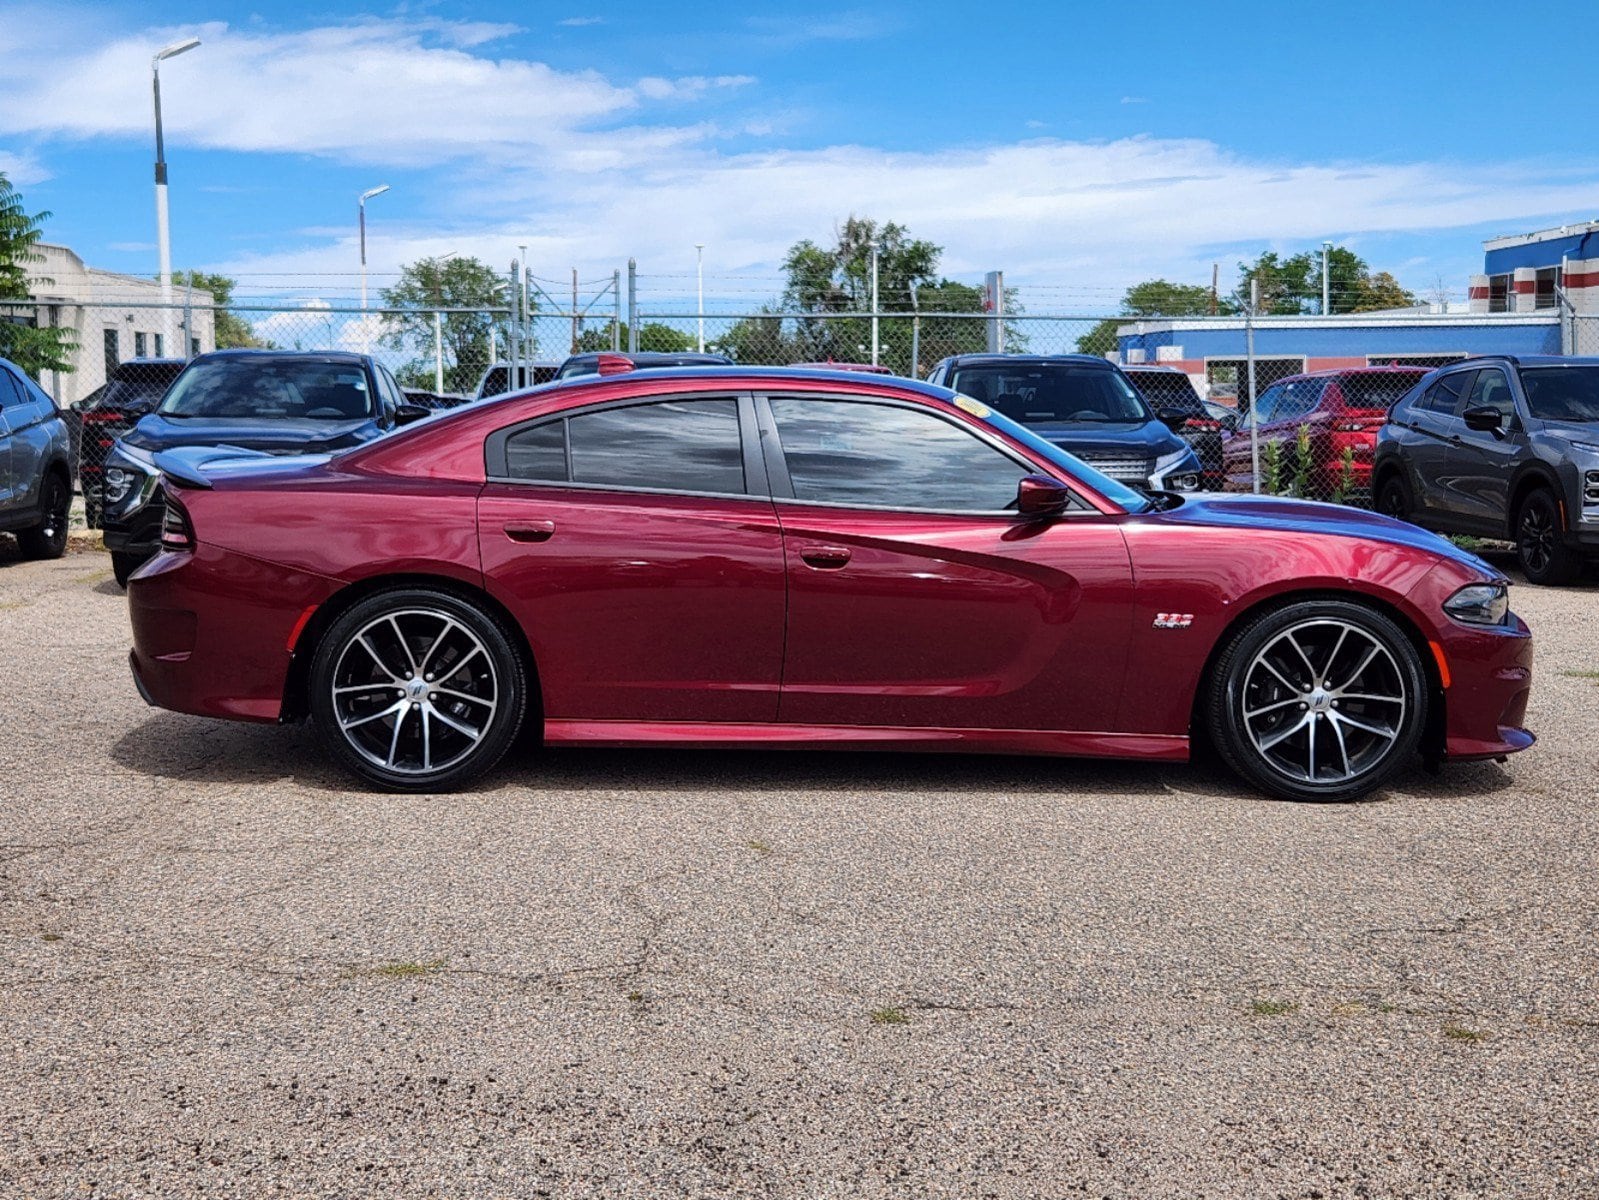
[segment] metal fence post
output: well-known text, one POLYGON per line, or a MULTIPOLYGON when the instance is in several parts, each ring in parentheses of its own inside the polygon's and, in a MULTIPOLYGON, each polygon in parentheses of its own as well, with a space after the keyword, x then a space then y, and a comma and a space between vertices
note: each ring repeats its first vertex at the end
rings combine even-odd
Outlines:
POLYGON ((1254 315, 1259 302, 1259 279, 1251 279, 1250 301, 1245 313, 1246 352, 1248 395, 1250 410, 1250 426, 1252 477, 1252 491, 1258 494, 1261 490, 1259 441, 1258 436, 1258 407, 1256 403, 1256 371, 1254 333, 1254 315))
POLYGON ((909 375, 913 378, 919 378, 919 356, 920 322, 919 305, 916 282, 912 280, 909 285, 910 297, 913 312, 909 375))
POLYGON ((435 363, 435 394, 442 394, 444 390, 443 383, 442 342, 442 314, 436 309, 433 314, 435 363))
POLYGON ((628 261, 628 292, 627 305, 628 349, 630 353, 637 351, 639 337, 637 299, 637 266, 636 259, 630 257, 628 261))
POLYGON ((519 283, 520 265, 518 260, 512 259, 508 283, 509 294, 508 298, 511 315, 507 332, 507 362, 513 368, 519 359, 523 320, 521 294, 519 283))
POLYGON ((611 338, 611 350, 620 351, 621 306, 620 271, 614 270, 612 283, 613 303, 613 312, 611 338))

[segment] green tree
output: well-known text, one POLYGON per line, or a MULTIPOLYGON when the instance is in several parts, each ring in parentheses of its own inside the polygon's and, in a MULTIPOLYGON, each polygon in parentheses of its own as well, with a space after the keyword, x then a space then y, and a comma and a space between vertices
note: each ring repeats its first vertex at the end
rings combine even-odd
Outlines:
MULTIPOLYGON (((638 350, 642 352, 680 353, 694 349, 696 342, 694 338, 661 322, 650 322, 640 326, 638 350)), ((609 352, 612 348, 611 325, 608 321, 604 325, 582 329, 575 348, 578 353, 609 352)), ((625 322, 619 322, 620 353, 628 353, 630 326, 625 322)))
POLYGON ((381 344, 395 350, 407 350, 415 356, 397 374, 408 385, 430 388, 434 385, 434 309, 466 310, 443 313, 440 320, 445 391, 470 392, 490 360, 491 333, 503 347, 506 343, 506 317, 488 310, 503 307, 502 280, 495 268, 473 257, 424 258, 402 268, 400 281, 381 292, 384 307, 402 311, 384 314, 381 344))
MULTIPOLYGON (((1304 251, 1284 258, 1273 251, 1264 252, 1252 263, 1239 263, 1240 281, 1234 297, 1240 308, 1248 302, 1253 281, 1259 280, 1261 314, 1288 315, 1320 312, 1322 288, 1321 251, 1304 251)), ((1351 250, 1337 246, 1329 252, 1327 271, 1331 314, 1338 314, 1415 305, 1415 295, 1402 288, 1388 271, 1373 275, 1367 263, 1351 250)))
POLYGON ((43 260, 36 247, 42 235, 43 224, 51 215, 47 210, 29 215, 19 192, 15 190, 4 173, 0 171, 0 357, 7 358, 37 380, 44 371, 70 372, 75 369, 70 356, 76 348, 70 329, 38 324, 38 310, 26 303, 34 298, 26 265, 43 260), (5 301, 24 302, 8 306, 5 301))
MULTIPOLYGON (((1103 356, 1118 349, 1117 331, 1129 318, 1202 315, 1210 313, 1213 300, 1211 291, 1208 287, 1175 283, 1162 279, 1154 279, 1130 286, 1124 293, 1120 307, 1121 316, 1101 321, 1077 341, 1077 349, 1081 353, 1103 356)), ((1224 313, 1233 311, 1230 300, 1222 299, 1217 304, 1217 310, 1224 313)))
POLYGON ((176 295, 188 288, 209 293, 212 300, 216 349, 247 348, 272 348, 270 343, 258 337, 253 328, 247 320, 229 310, 236 281, 225 275, 188 270, 176 272, 173 280, 176 295))

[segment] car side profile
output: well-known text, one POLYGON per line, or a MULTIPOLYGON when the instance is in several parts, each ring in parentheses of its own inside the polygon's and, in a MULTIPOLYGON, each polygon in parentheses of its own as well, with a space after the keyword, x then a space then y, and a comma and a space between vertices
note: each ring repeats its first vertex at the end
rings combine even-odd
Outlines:
POLYGON ((1599 358, 1495 356, 1469 359, 1429 375, 1396 403, 1376 443, 1374 481, 1378 511, 1442 532, 1514 540, 1520 566, 1531 583, 1566 584, 1578 577, 1585 562, 1599 559, 1599 358))
POLYGON ((784 746, 1005 752, 1185 760, 1195 740, 1210 741, 1249 782, 1282 798, 1347 799, 1375 789, 1410 761, 1504 756, 1533 742, 1522 726, 1530 679, 1531 635, 1509 610, 1504 577, 1442 538, 1374 514, 1266 497, 1144 495, 1105 477, 973 398, 909 380, 832 372, 720 368, 635 372, 560 384, 455 410, 351 450, 287 460, 191 446, 157 456, 167 498, 160 554, 129 581, 133 676, 147 701, 185 713, 271 723, 312 718, 333 757, 374 787, 448 791, 491 768, 527 725, 544 745, 784 746))
POLYGON ((72 492, 69 432, 55 403, 25 372, 8 360, 0 359, 0 532, 13 532, 25 558, 57 558, 65 552, 72 492))

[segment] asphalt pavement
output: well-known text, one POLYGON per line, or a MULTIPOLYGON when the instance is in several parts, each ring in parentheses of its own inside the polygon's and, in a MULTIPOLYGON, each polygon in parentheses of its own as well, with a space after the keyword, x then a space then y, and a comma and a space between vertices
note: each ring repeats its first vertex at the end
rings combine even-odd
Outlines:
POLYGON ((225 724, 146 708, 127 674, 127 607, 103 553, 25 564, 0 555, 0 643, 8 653, 0 699, 0 1197, 121 1197, 1438 1197, 1599 1195, 1599 587, 1512 590, 1539 641, 1530 723, 1540 744, 1512 761, 1408 773, 1394 789, 1359 805, 1290 805, 1253 795, 1217 769, 980 757, 609 751, 524 752, 462 796, 400 797, 363 793, 325 760, 310 730, 225 724))

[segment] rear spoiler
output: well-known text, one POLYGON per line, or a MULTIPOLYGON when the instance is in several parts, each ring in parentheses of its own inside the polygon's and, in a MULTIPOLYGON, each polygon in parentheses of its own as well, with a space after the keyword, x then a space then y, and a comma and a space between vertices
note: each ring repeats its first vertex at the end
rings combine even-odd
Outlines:
POLYGON ((272 457, 263 451, 228 445, 205 447, 179 447, 156 453, 153 457, 154 465, 161 474, 176 483, 189 488, 209 489, 213 487, 212 481, 204 474, 204 467, 214 462, 247 458, 272 457))

